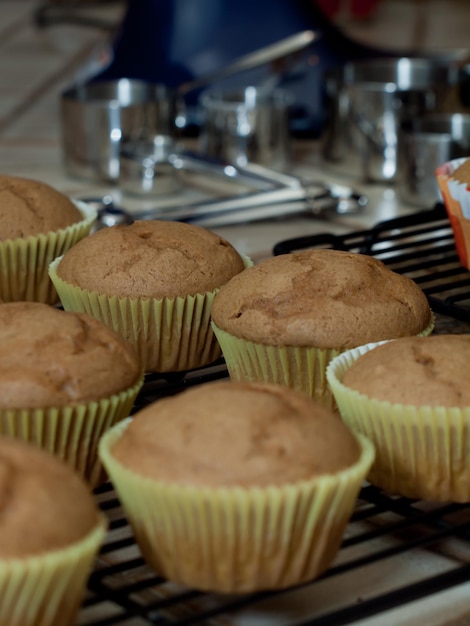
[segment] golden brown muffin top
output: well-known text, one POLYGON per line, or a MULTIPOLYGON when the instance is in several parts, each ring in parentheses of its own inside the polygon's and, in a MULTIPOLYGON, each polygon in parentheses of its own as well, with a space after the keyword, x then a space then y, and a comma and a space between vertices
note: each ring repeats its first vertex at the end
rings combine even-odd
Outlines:
POLYGON ((0 240, 23 238, 33 235, 44 234, 65 228, 82 220, 83 216, 75 205, 67 196, 45 183, 30 179, 4 175, 0 175, 0 240))
POLYGON ((101 322, 86 314, 66 312, 45 304, 28 302, 0 303, 0 408, 7 409, 62 407, 104 398, 128 388, 138 380, 140 373, 140 364, 133 346, 101 322))
POLYGON ((409 337, 397 339, 376 347, 358 358, 346 372, 343 378, 343 384, 370 397, 389 402, 421 406, 470 407, 470 371, 469 366, 470 344, 470 335, 458 335, 444 334, 425 337, 409 337))
POLYGON ((452 177, 459 182, 464 183, 470 184, 470 158, 468 158, 453 172, 452 177))
POLYGON ((171 298, 212 291, 222 285, 234 275, 244 269, 243 260, 231 244, 211 231, 192 225, 178 222, 150 220, 137 221, 130 225, 117 226, 101 230, 82 240, 66 253, 57 268, 57 275, 65 281, 88 290, 123 297, 171 298))
POLYGON ((28 557, 63 548, 82 539, 97 526, 99 519, 98 509, 92 496, 85 484, 74 471, 57 458, 36 446, 11 437, 1 436, 0 441, 0 559, 28 557))
POLYGON ((219 381, 195 387, 170 398, 159 400, 137 413, 113 448, 112 453, 124 465, 140 474, 161 481, 181 484, 216 487, 281 485, 311 479, 317 476, 335 473, 351 466, 360 458, 360 448, 355 438, 335 413, 321 406, 305 394, 286 387, 264 383, 248 383, 219 381))
POLYGON ((418 334, 430 324, 432 318, 428 302, 422 290, 410 279, 390 270, 380 261, 370 256, 334 250, 317 249, 273 257, 245 270, 230 280, 215 297, 211 311, 213 320, 218 327, 237 337, 269 345, 292 346, 314 346, 320 348, 348 348, 375 341, 406 335, 418 334))

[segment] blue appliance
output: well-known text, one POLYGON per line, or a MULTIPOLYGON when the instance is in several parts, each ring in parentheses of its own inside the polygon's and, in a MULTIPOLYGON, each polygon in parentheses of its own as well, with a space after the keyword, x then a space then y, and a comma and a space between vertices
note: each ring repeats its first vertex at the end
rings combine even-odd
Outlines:
MULTIPOLYGON (((285 78, 284 83, 294 95, 296 104, 292 110, 291 127, 293 135, 317 138, 321 133, 325 119, 324 102, 325 74, 327 70, 351 60, 381 56, 398 56, 391 53, 374 49, 351 40, 329 21, 313 0, 128 0, 125 14, 112 46, 112 59, 109 65, 98 73, 92 80, 105 80, 125 77, 142 79, 175 87, 182 83, 220 69, 235 59, 264 46, 272 44, 303 30, 311 29, 322 35, 303 54, 304 62, 296 66, 296 70, 285 78)), ((261 67, 230 79, 229 84, 235 86, 257 84, 270 72, 270 67, 261 67)), ((185 131, 189 134, 198 132, 197 102, 200 91, 194 91, 185 97, 190 120, 185 131)))

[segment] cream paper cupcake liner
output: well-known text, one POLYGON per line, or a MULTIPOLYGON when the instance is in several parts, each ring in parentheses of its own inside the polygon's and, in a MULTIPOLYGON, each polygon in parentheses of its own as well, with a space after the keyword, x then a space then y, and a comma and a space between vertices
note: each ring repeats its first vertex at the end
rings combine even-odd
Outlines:
POLYGON ((460 182, 452 178, 454 171, 468 159, 468 156, 450 161, 440 166, 436 171, 436 175, 438 184, 454 235, 454 239, 461 264, 470 270, 470 191, 467 183, 460 182))
MULTIPOLYGON (((146 372, 167 372, 184 371, 204 366, 217 360, 221 355, 221 350, 210 324, 210 319, 212 303, 219 290, 183 297, 157 299, 151 298, 132 299, 106 295, 84 289, 62 280, 56 272, 62 256, 51 262, 49 271, 51 279, 56 288, 63 306, 65 310, 85 312, 100 320, 127 339, 136 347, 146 372)), ((253 262, 245 256, 245 266, 249 267, 253 262)))
POLYGON ((222 593, 245 593, 265 589, 280 589, 315 578, 327 568, 336 556, 363 480, 373 462, 374 452, 372 444, 362 436, 357 436, 361 451, 360 458, 354 466, 330 476, 324 476, 290 485, 261 488, 213 488, 162 483, 140 475, 124 466, 113 457, 112 448, 129 424, 129 418, 117 425, 101 439, 99 453, 120 498, 144 557, 158 573, 175 582, 197 589, 222 593))
POLYGON ((252 341, 236 337, 218 327, 213 321, 212 326, 223 353, 230 378, 235 381, 268 382, 283 385, 297 389, 318 400, 325 406, 333 407, 333 400, 327 384, 325 372, 328 362, 341 352, 334 349, 319 349, 311 347, 283 347, 260 344, 252 341))
MULTIPOLYGON (((230 378, 237 381, 266 382, 280 384, 300 390, 330 408, 335 409, 335 402, 326 377, 326 369, 330 361, 341 353, 342 349, 322 349, 313 347, 275 346, 261 344, 234 336, 219 327, 212 321, 212 327, 223 352, 230 378)), ((428 335, 433 331, 434 323, 434 316, 429 326, 420 335, 428 335)))
POLYGON ((54 305, 58 299, 56 290, 49 277, 48 270, 51 261, 64 253, 80 240, 89 234, 97 218, 97 211, 81 201, 73 201, 84 217, 81 221, 61 230, 35 236, 0 241, 0 301, 6 302, 19 301, 33 301, 54 305))
POLYGON ((8 435, 36 445, 46 450, 67 463, 83 477, 92 489, 105 481, 106 476, 98 455, 98 446, 100 437, 117 422, 129 416, 136 397, 143 384, 143 375, 136 384, 121 392, 100 400, 74 406, 40 409, 22 409, 0 410, 0 435, 8 435))
POLYGON ((470 408, 452 408, 395 404, 370 398, 355 390, 348 388, 341 382, 345 372, 359 356, 384 342, 365 345, 341 354, 328 365, 327 376, 343 420, 350 429, 369 438, 376 448, 376 458, 367 479, 388 493, 432 501, 470 502, 470 408))
POLYGON ((65 626, 74 624, 85 592, 86 584, 92 568, 94 559, 100 548, 106 532, 106 523, 103 517, 98 526, 89 533, 84 539, 65 548, 40 555, 24 558, 0 560, 0 625, 5 626, 65 626))

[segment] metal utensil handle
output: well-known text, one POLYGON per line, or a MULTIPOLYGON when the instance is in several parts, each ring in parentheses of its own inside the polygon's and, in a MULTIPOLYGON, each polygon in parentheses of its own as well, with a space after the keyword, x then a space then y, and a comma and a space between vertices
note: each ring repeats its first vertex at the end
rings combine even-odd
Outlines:
POLYGON ((182 95, 186 95, 189 92, 236 73, 254 68, 281 58, 305 48, 320 36, 315 32, 311 30, 306 30, 264 47, 241 57, 225 67, 182 84, 177 88, 177 92, 182 95))
POLYGON ((261 189, 270 189, 282 187, 297 188, 302 188, 301 180, 296 176, 275 170, 269 168, 255 163, 249 163, 243 166, 238 165, 214 159, 198 153, 186 151, 180 151, 171 156, 171 162, 176 169, 186 170, 199 174, 210 176, 219 176, 226 180, 235 180, 242 184, 246 184, 251 187, 257 187, 261 189))
POLYGON ((159 219, 170 219, 178 221, 193 222, 207 218, 212 215, 229 214, 241 212, 246 209, 274 206, 280 203, 298 201, 305 201, 305 191, 301 189, 279 188, 274 190, 257 192, 220 199, 198 202, 187 204, 181 207, 173 207, 159 211, 159 219))

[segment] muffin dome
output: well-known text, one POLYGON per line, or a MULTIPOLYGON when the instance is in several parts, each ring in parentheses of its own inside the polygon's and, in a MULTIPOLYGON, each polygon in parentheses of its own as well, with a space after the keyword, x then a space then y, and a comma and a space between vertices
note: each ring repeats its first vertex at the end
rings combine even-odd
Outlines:
POLYGON ((83 220, 83 216, 75 205, 67 196, 45 183, 30 179, 4 175, 0 175, 0 240, 23 238, 33 235, 44 234, 62 229, 83 220))
POLYGON ((301 392, 278 385, 217 381, 189 389, 172 397, 157 401, 115 426, 101 438, 99 454, 118 494, 145 559, 160 574, 172 581, 192 588, 222 593, 248 593, 265 589, 282 589, 312 579, 327 568, 336 555, 362 483, 373 461, 374 449, 368 440, 349 431, 334 412, 323 407, 301 392))
POLYGON ((304 394, 275 385, 248 383, 219 382, 193 388, 174 397, 157 401, 140 411, 113 448, 113 454, 120 463, 141 475, 160 481, 179 484, 218 487, 280 485, 311 479, 316 476, 335 473, 348 468, 358 461, 360 448, 355 438, 336 415, 327 409, 316 404, 304 394))
POLYGON ((313 346, 320 348, 344 349, 379 340, 418 334, 431 324, 432 316, 428 302, 422 290, 410 279, 390 270, 380 261, 370 256, 334 250, 316 249, 270 258, 234 277, 217 294, 212 307, 212 319, 219 328, 237 337, 273 346, 313 346))
POLYGON ((99 319, 131 342, 136 348, 145 371, 163 373, 195 369, 213 362, 221 356, 221 350, 212 330, 210 312, 213 300, 220 287, 235 274, 242 271, 247 263, 229 243, 211 231, 180 222, 147 220, 100 230, 85 239, 50 264, 49 272, 65 310, 84 311, 99 319))
POLYGON ((428 337, 406 337, 380 345, 358 358, 346 372, 343 378, 343 384, 377 400, 406 405, 456 407, 470 407, 470 372, 468 367, 470 350, 470 335, 436 335, 428 337))
POLYGON ((101 230, 80 242, 65 254, 57 268, 59 278, 83 289, 120 297, 137 298, 173 298, 207 292, 220 287, 234 275, 244 269, 244 261, 228 242, 209 230, 179 222, 150 220, 137 221, 130 225, 117 226, 101 230))
POLYGON ((469 158, 465 159, 461 159, 460 165, 454 170, 453 174, 453 178, 461 183, 465 183, 470 184, 470 159, 469 158))
POLYGON ((120 336, 100 322, 86 314, 66 312, 44 304, 36 303, 19 302, 0 304, 0 402, 0 409, 61 407, 98 400, 119 392, 137 382, 142 370, 134 348, 120 336))
POLYGON ((385 342, 367 344, 342 353, 330 362, 326 373, 343 420, 350 429, 367 437, 376 448, 376 458, 368 476, 368 481, 389 493, 432 501, 470 502, 470 377, 468 366, 470 335, 443 334, 424 337, 405 337, 385 342))
POLYGON ((106 523, 86 485, 71 468, 38 447, 10 437, 0 436, 0 623, 6 625, 37 626, 41 624, 52 626, 75 624, 79 608, 85 594, 86 584, 106 531, 106 523))
POLYGON ((34 446, 10 437, 0 437, 0 560, 24 558, 62 549, 81 540, 100 524, 100 518, 96 504, 85 484, 68 466, 44 451, 34 446))

